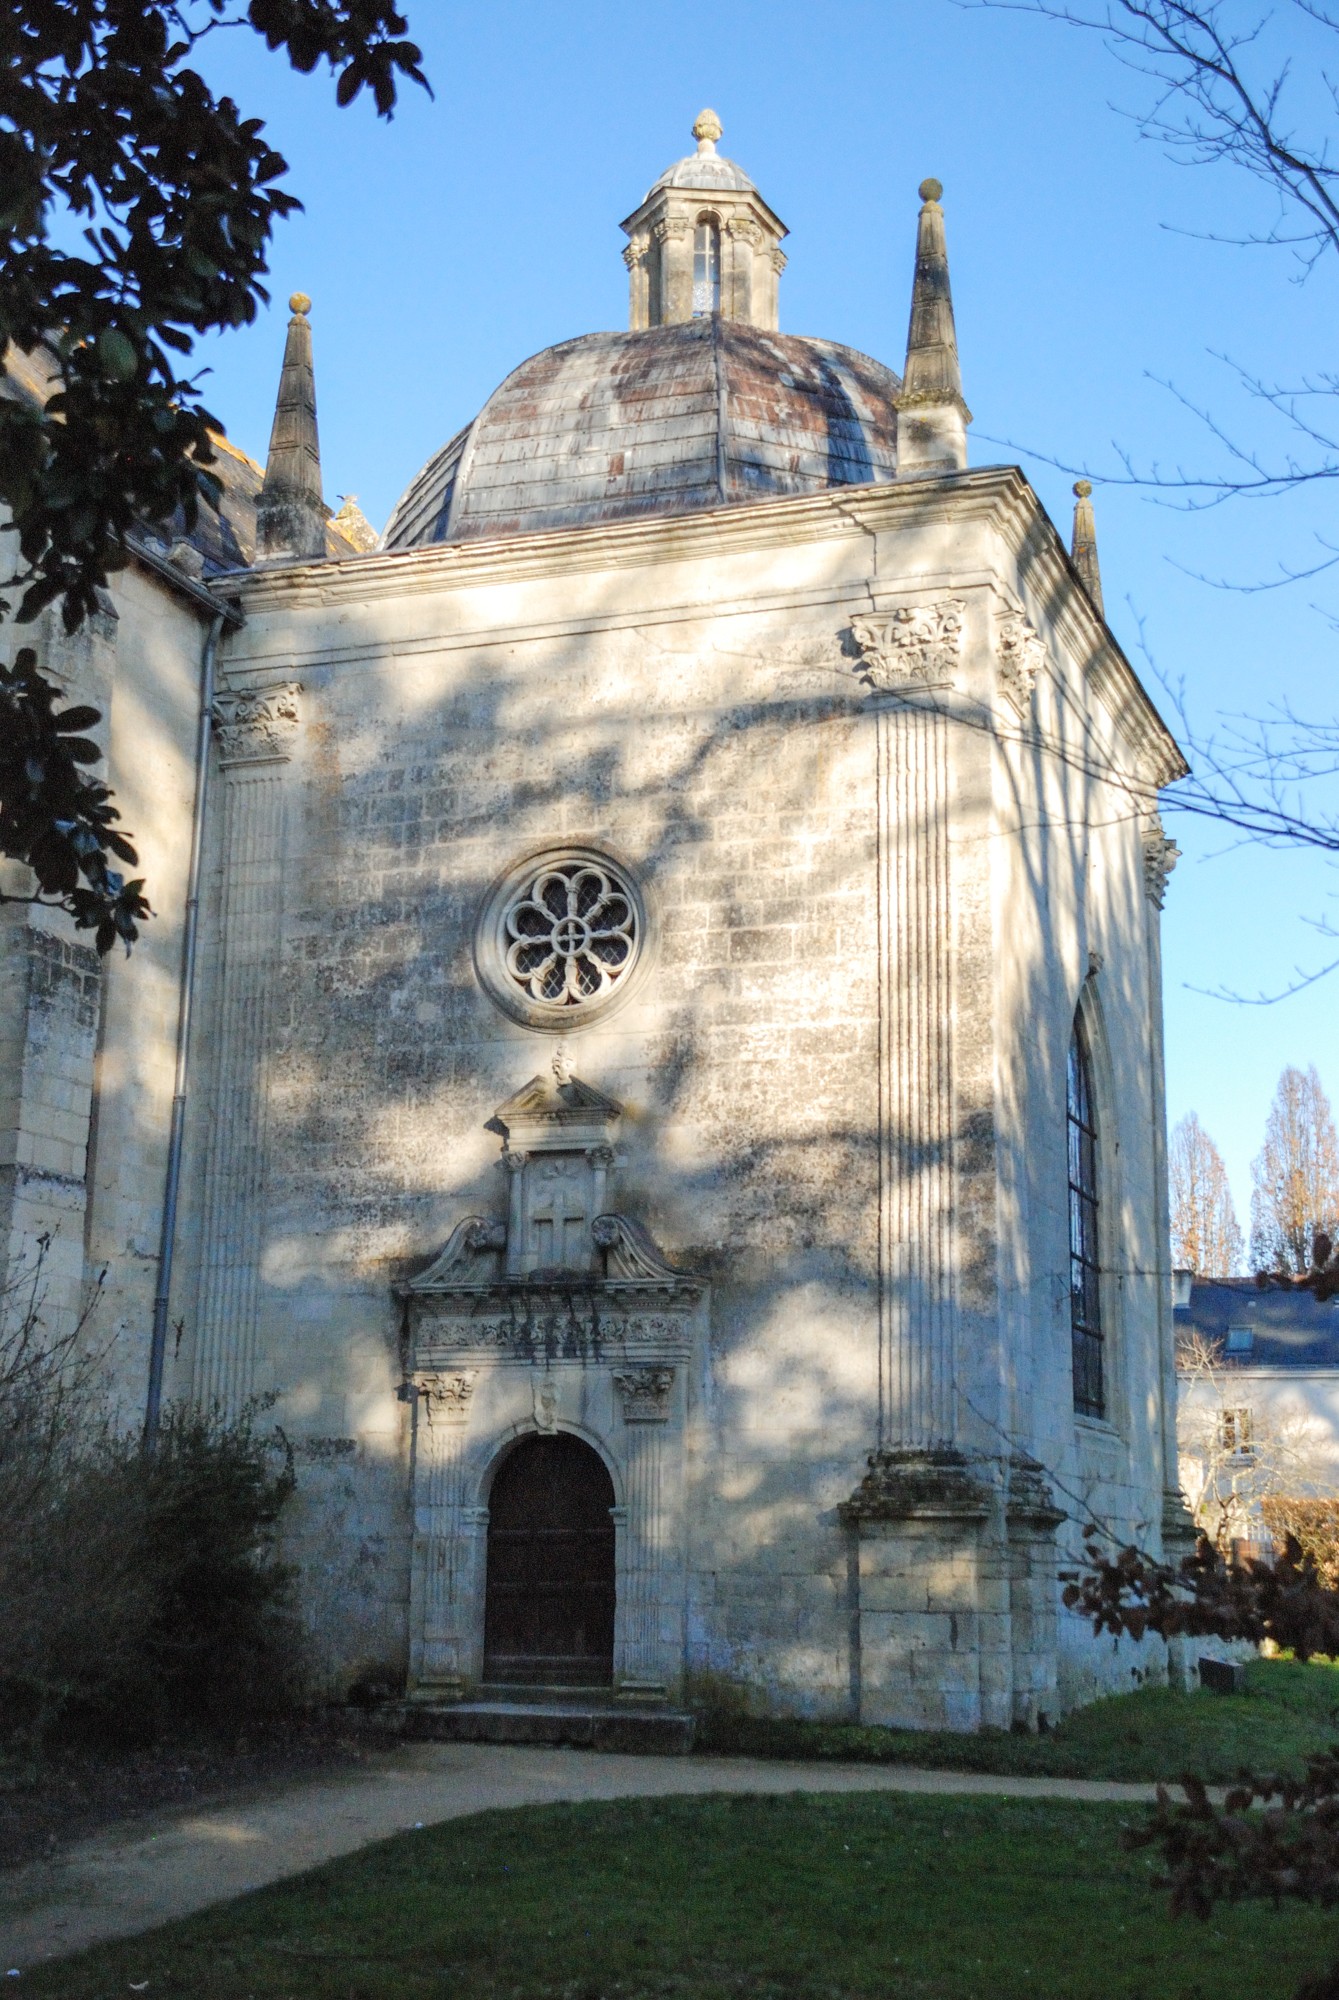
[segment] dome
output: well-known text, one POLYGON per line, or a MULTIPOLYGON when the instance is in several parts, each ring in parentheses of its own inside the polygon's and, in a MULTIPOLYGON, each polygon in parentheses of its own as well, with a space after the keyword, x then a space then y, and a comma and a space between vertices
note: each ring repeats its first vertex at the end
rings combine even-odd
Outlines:
POLYGON ((739 165, 725 156, 695 152, 674 163, 653 184, 645 199, 649 200, 657 191, 670 188, 713 191, 757 192, 755 185, 739 165))
POLYGON ((477 418, 437 453, 411 483, 394 510, 382 544, 387 551, 674 514, 890 480, 896 471, 898 377, 881 363, 838 343, 789 335, 715 315, 633 332, 592 334, 547 348, 518 367, 489 399, 477 418))
POLYGON ((748 175, 734 162, 716 153, 716 141, 723 135, 721 123, 715 111, 707 108, 700 113, 692 128, 693 137, 698 141, 695 152, 677 161, 661 175, 648 192, 644 202, 649 202, 657 192, 667 189, 685 189, 756 194, 757 190, 748 175))

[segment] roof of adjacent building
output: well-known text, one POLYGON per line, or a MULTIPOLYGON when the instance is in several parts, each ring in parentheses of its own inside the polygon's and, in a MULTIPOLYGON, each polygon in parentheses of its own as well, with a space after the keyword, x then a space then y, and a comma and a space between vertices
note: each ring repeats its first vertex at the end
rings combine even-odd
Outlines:
POLYGON ((1179 1337, 1194 1332, 1220 1345, 1222 1366, 1233 1369, 1260 1367, 1307 1370, 1339 1368, 1339 1300, 1318 1301, 1310 1291, 1258 1287, 1253 1279, 1196 1279, 1191 1284, 1189 1305, 1174 1309, 1174 1322, 1179 1337), (1229 1337, 1237 1330, 1237 1342, 1229 1337))
MULTIPOLYGON (((252 565, 256 551, 256 507, 264 475, 262 467, 220 433, 213 433, 214 462, 209 469, 221 486, 216 507, 201 499, 195 524, 188 532, 180 510, 171 522, 142 529, 140 533, 166 550, 184 541, 200 555, 205 579, 252 565)), ((11 343, 1 356, 0 393, 40 406, 62 386, 56 355, 43 346, 25 354, 11 343)), ((336 516, 326 522, 327 556, 336 560, 360 553, 357 529, 349 533, 349 521, 336 516)))
POLYGON ((896 374, 872 358, 834 342, 783 334, 713 316, 637 332, 592 334, 547 348, 525 362, 504 381, 475 419, 432 458, 401 497, 383 537, 386 551, 691 511, 888 480, 896 473, 896 374))

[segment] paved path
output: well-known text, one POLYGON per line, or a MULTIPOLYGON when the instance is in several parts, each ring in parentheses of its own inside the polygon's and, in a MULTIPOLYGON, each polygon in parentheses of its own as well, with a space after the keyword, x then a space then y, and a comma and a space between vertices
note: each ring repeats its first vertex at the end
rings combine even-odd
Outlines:
POLYGON ((556 1748, 417 1744, 374 1755, 352 1772, 264 1788, 224 1805, 201 1809, 175 1808, 126 1821, 47 1860, 0 1876, 0 1976, 108 1939, 131 1935, 315 1866, 398 1832, 496 1807, 672 1794, 896 1791, 925 1794, 1063 1798, 1089 1801, 1148 1802, 1154 1787, 1042 1778, 1010 1778, 903 1767, 776 1762, 750 1759, 626 1756, 556 1748))

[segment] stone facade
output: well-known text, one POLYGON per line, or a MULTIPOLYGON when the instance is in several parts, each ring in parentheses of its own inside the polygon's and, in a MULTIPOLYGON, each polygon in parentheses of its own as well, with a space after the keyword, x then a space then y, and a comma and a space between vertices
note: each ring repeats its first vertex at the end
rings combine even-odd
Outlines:
MULTIPOLYGON (((615 1494, 614 1688, 631 1700, 673 1700, 723 1677, 775 1710, 955 1729, 1028 1723, 1162 1664, 1156 1648, 1103 1651, 1059 1607, 1057 1573, 1088 1516, 1155 1549, 1177 1506, 1165 1209, 1158 928, 1166 859, 1150 864, 1150 814, 1180 759, 1020 473, 934 469, 712 509, 615 520, 239 570, 226 581, 241 616, 220 640, 197 995, 166 1393, 239 1405, 264 1393, 296 1447, 300 1489, 289 1530, 315 1646, 331 1683, 402 1676, 421 1699, 454 1699, 484 1675, 490 1483, 519 1440, 568 1434, 603 1461, 615 1494), (1072 1386, 1065 1065, 1077 1009, 1092 1053, 1100 1148, 1106 1414, 1076 1418, 1072 1386)), ((64 1162, 90 1253, 111 1261, 126 1338, 118 1381, 129 1404, 141 1381, 162 1153, 179 930, 200 613, 168 662, 115 685, 112 779, 134 783, 116 731, 156 702, 172 755, 150 945, 103 976, 94 1165, 64 1162)), ((92 1033, 70 974, 64 1047, 92 1106, 80 1049, 92 1033)), ((8 1018, 31 1049, 37 974, 16 970, 8 1018)))

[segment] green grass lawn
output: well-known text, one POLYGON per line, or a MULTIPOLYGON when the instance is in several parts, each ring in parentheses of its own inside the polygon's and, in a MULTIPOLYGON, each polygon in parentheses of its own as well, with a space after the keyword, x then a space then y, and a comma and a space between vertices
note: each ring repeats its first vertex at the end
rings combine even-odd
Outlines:
POLYGON ((147 1936, 24 1974, 14 1991, 51 2000, 119 2000, 146 1981, 149 2000, 508 2000, 864 2000, 1277 2000, 1339 1953, 1339 1921, 1321 1912, 1238 1905, 1205 1924, 1168 1918, 1147 1854, 1123 1852, 1118 1836, 1132 1809, 1053 1802, 826 1795, 624 1802, 489 1813, 409 1835, 147 1936))
POLYGON ((1170 1779, 1190 1770, 1211 1781, 1227 1781, 1247 1763, 1258 1769, 1301 1771, 1306 1755, 1339 1741, 1339 1669, 1332 1663, 1259 1660, 1248 1667, 1246 1696, 1224 1696, 1149 1688, 1100 1701, 1074 1713, 1051 1732, 1036 1736, 991 1732, 976 1736, 863 1728, 848 1725, 760 1720, 733 1714, 709 1714, 699 1726, 698 1748, 725 1754, 909 1763, 1000 1774, 1065 1776, 1135 1782, 1170 1779))

